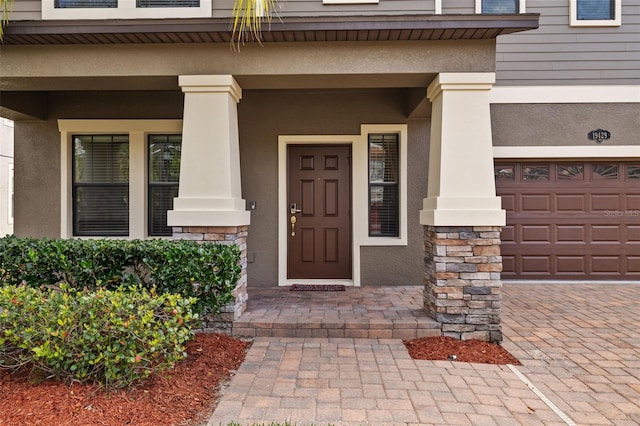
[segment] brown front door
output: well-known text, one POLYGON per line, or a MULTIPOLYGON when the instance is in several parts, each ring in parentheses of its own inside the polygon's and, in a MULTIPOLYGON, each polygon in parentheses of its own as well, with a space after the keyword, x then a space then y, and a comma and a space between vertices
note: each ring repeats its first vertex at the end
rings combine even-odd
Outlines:
POLYGON ((288 258, 287 279, 350 279, 352 275, 351 258, 351 179, 350 146, 316 145, 295 146, 291 144, 288 148, 288 191, 287 208, 288 258))

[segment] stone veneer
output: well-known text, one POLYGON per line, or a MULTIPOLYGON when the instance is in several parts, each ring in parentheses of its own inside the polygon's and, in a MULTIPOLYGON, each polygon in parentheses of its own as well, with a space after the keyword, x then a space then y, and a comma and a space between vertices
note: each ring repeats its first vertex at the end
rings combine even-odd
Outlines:
POLYGON ((502 341, 501 320, 501 285, 502 258, 500 254, 500 227, 488 226, 465 227, 425 226, 425 275, 424 308, 431 317, 442 324, 442 334, 464 340, 477 339, 498 343, 502 341))
POLYGON ((232 293, 235 298, 234 302, 223 307, 218 315, 209 315, 203 320, 202 328, 207 331, 220 332, 231 334, 233 322, 245 311, 248 297, 247 288, 247 244, 248 226, 209 226, 197 227, 191 226, 189 227, 173 227, 173 239, 180 239, 230 245, 235 244, 239 247, 241 255, 240 260, 240 264, 242 269, 240 277, 232 293))

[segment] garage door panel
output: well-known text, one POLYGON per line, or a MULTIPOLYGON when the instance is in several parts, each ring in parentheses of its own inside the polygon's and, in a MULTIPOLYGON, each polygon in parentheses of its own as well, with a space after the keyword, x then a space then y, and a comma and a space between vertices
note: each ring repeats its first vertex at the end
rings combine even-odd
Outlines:
POLYGON ((620 239, 620 229, 618 225, 613 225, 609 226, 605 225, 592 225, 591 228, 591 240, 593 243, 606 242, 615 243, 619 243, 620 239))
POLYGON ((502 228, 501 235, 501 240, 503 243, 514 242, 515 240, 515 232, 514 227, 510 225, 507 225, 502 228))
POLYGON ((560 275, 565 274, 579 274, 586 275, 587 257, 585 256, 555 256, 555 266, 556 273, 560 275))
POLYGON ((640 243, 640 226, 636 225, 627 225, 625 231, 626 241, 629 243, 640 243))
POLYGON ((626 259, 626 267, 627 273, 640 275, 640 256, 627 256, 626 259))
POLYGON ((508 212, 512 212, 515 211, 516 200, 516 196, 513 194, 502 195, 502 208, 508 212))
MULTIPOLYGON (((629 194, 626 199, 627 205, 627 210, 637 211, 640 212, 640 194, 629 194)), ((635 181, 637 185, 640 185, 640 182, 635 181)))
POLYGON ((597 256, 595 255, 591 257, 591 262, 593 270, 591 274, 601 274, 618 272, 620 268, 620 260, 619 256, 597 256))
POLYGON ((586 231, 584 225, 556 225, 556 241, 559 243, 583 243, 586 238, 586 231))
MULTIPOLYGON (((503 197, 503 206, 507 211, 507 223, 502 234, 503 278, 544 279, 587 279, 591 277, 602 279, 640 278, 640 165, 621 162, 592 162, 578 161, 522 163, 508 166, 519 173, 510 173, 507 179, 496 179, 497 194, 503 197), (633 171, 633 177, 629 177, 629 170, 633 171)), ((496 170, 502 170, 503 166, 496 166, 496 170)))
POLYGON ((520 211, 525 212, 536 212, 534 211, 545 212, 550 209, 550 195, 546 194, 522 194, 521 199, 521 206, 520 211))
POLYGON ((617 211, 621 210, 620 196, 615 194, 591 194, 591 210, 596 211, 617 211))
POLYGON ((530 274, 534 274, 547 275, 551 273, 551 261, 550 256, 540 256, 523 255, 521 258, 521 269, 522 273, 530 274))
POLYGON ((503 270, 512 271, 516 270, 515 269, 515 256, 511 256, 511 255, 506 256, 502 255, 503 263, 503 270))
POLYGON ((556 208, 558 212, 583 212, 587 209, 586 202, 586 196, 583 194, 558 194, 556 197, 556 208))
POLYGON ((525 243, 549 243, 550 241, 551 231, 548 225, 523 225, 521 228, 521 237, 520 242, 525 243))

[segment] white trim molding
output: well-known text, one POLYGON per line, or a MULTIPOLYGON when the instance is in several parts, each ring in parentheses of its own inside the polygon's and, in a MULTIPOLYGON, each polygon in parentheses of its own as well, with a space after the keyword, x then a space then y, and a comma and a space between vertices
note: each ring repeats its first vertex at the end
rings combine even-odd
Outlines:
POLYGON ((495 159, 565 159, 588 158, 640 158, 640 146, 632 145, 600 145, 596 146, 499 146, 493 147, 493 154, 495 159))
POLYGON ((577 17, 577 4, 578 0, 569 0, 569 25, 572 27, 607 27, 622 26, 622 8, 621 6, 622 0, 614 0, 614 19, 608 20, 579 20, 577 17))
POLYGON ((136 7, 136 0, 118 0, 118 6, 114 8, 56 8, 54 4, 55 0, 42 0, 42 20, 49 20, 86 19, 88 20, 97 19, 146 19, 183 18, 212 17, 212 0, 200 0, 200 5, 197 7, 136 7))
POLYGON ((542 103, 640 103, 640 85, 603 85, 583 86, 503 86, 493 87, 489 93, 490 104, 519 104, 542 103))
POLYGON ((61 238, 73 238, 72 173, 72 136, 80 134, 129 134, 129 162, 130 166, 129 175, 129 236, 123 238, 138 239, 145 238, 147 234, 147 172, 146 149, 147 135, 167 133, 182 134, 182 120, 70 120, 62 119, 57 121, 60 133, 61 161, 61 219, 60 226, 61 238))
MULTIPOLYGON (((352 150, 352 185, 351 189, 352 205, 352 280, 339 280, 342 284, 357 286, 361 286, 360 249, 365 246, 406 246, 408 241, 407 220, 407 154, 408 126, 404 124, 372 125, 362 124, 360 135, 279 135, 278 140, 278 283, 281 287, 297 283, 310 283, 321 284, 327 280, 288 280, 287 275, 287 249, 288 211, 286 203, 287 197, 287 145, 311 144, 315 145, 332 144, 350 145, 352 150), (399 201, 400 209, 399 237, 370 237, 368 231, 368 137, 369 133, 399 133, 399 156, 400 170, 399 201)), ((337 283, 335 279, 330 283, 337 283)))

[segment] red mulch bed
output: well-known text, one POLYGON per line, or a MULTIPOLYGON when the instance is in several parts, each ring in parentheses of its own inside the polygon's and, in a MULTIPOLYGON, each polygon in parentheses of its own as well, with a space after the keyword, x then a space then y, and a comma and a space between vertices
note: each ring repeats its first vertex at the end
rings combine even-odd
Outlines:
POLYGON ((152 378, 133 390, 106 393, 96 386, 74 384, 70 386, 49 381, 36 385, 30 384, 26 376, 12 376, 5 372, 0 372, 0 425, 80 425, 84 426, 103 425, 115 426, 122 425, 150 426, 163 425, 188 425, 203 422, 210 413, 217 397, 220 383, 229 379, 232 371, 238 369, 245 356, 249 343, 221 334, 198 334, 187 346, 188 358, 179 363, 176 367, 152 378))
POLYGON ((455 356, 455 361, 464 362, 494 364, 506 364, 521 365, 520 361, 499 345, 478 340, 469 340, 463 341, 444 336, 437 336, 403 341, 413 359, 424 360, 452 360, 449 356, 455 356))

